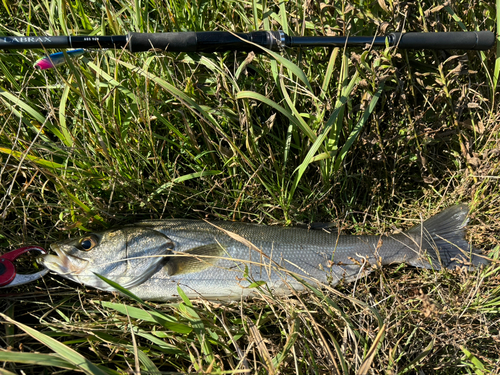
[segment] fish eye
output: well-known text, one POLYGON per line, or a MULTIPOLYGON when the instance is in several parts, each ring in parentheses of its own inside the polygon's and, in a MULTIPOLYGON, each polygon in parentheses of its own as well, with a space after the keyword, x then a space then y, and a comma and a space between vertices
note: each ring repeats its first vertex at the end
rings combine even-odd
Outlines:
POLYGON ((85 251, 88 251, 97 246, 98 242, 96 237, 94 236, 89 236, 81 239, 79 244, 81 248, 85 251))

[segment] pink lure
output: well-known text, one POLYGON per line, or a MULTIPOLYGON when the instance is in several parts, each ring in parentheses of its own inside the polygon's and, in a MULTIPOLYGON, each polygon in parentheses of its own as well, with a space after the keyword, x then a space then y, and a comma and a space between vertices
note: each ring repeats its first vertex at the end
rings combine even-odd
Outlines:
MULTIPOLYGON (((34 65, 35 68, 42 70, 50 69, 62 65, 66 62, 63 52, 57 52, 44 57, 38 60, 34 65)), ((71 57, 79 57, 85 53, 85 49, 78 49, 72 50, 66 52, 67 55, 71 57)))

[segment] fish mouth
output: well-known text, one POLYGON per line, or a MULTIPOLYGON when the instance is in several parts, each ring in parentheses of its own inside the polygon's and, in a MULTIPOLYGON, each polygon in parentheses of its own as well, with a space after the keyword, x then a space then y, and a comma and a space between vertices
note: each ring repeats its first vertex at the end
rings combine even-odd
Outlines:
POLYGON ((79 274, 85 269, 88 262, 87 260, 72 256, 67 254, 60 246, 56 244, 52 244, 51 248, 57 255, 50 254, 41 256, 39 262, 52 271, 59 274, 64 275, 68 275, 79 274))

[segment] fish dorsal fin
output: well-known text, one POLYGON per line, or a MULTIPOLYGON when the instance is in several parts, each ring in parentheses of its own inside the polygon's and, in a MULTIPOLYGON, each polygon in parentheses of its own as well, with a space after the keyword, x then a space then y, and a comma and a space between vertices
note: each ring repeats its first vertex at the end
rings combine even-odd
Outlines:
POLYGON ((339 234, 339 230, 337 226, 336 228, 336 223, 330 222, 312 222, 314 223, 306 224, 300 224, 296 226, 296 227, 309 230, 319 230, 334 234, 339 234))
POLYGON ((326 231, 333 234, 337 234, 339 233, 339 229, 340 228, 336 227, 336 223, 330 222, 325 223, 323 222, 314 222, 310 224, 310 229, 313 230, 321 230, 326 231))
POLYGON ((199 272, 200 272, 215 265, 224 253, 223 247, 217 243, 205 245, 187 250, 183 252, 174 252, 174 254, 169 257, 164 267, 164 269, 169 276, 199 272))

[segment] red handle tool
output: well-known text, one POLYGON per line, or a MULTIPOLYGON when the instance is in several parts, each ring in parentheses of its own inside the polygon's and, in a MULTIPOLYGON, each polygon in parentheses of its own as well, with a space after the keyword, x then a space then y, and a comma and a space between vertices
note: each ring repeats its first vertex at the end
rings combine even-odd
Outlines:
POLYGON ((21 255, 30 251, 37 251, 44 255, 48 253, 42 248, 38 246, 26 246, 7 253, 0 256, 0 288, 11 287, 18 286, 39 279, 50 271, 46 268, 34 274, 17 274, 14 262, 21 255))

